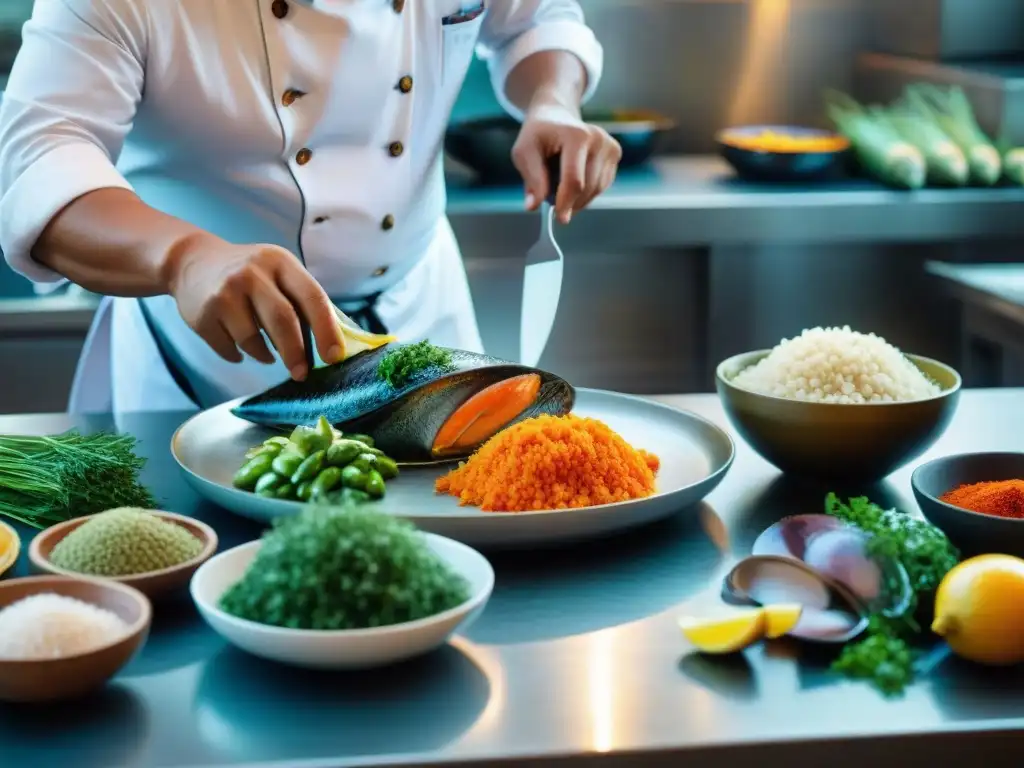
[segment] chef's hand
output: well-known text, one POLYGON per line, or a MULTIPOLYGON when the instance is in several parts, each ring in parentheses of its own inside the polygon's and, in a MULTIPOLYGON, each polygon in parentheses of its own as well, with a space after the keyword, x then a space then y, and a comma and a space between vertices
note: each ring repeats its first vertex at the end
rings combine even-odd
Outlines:
POLYGON ((265 331, 294 379, 301 380, 308 374, 299 317, 303 316, 310 325, 321 359, 330 364, 342 358, 344 345, 331 301, 317 281, 311 276, 295 256, 284 249, 273 245, 234 245, 215 237, 200 236, 183 242, 169 262, 168 285, 184 320, 226 361, 241 362, 243 352, 265 364, 276 362, 260 331, 265 331))
POLYGON ((546 158, 561 155, 560 177, 555 206, 559 220, 564 224, 569 223, 573 214, 586 206, 613 183, 622 154, 620 144, 600 127, 586 124, 577 111, 562 106, 544 105, 528 112, 512 152, 513 161, 524 180, 526 188, 526 208, 534 211, 549 194, 549 181, 546 166, 546 158))

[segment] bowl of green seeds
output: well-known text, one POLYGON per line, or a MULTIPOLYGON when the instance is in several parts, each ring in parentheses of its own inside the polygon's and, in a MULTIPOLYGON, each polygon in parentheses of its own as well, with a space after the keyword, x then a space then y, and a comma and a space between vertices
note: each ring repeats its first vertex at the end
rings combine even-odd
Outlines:
POLYGON ((191 581, 192 598, 205 621, 228 642, 254 655, 281 663, 312 669, 366 669, 399 662, 439 648, 456 632, 464 629, 483 611, 494 586, 494 571, 482 554, 454 540, 420 531, 409 522, 364 505, 311 506, 294 516, 278 518, 262 538, 223 552, 202 565, 191 581))
POLYGON ((151 599, 173 593, 186 587, 195 571, 217 551, 218 537, 212 528, 199 520, 167 512, 132 508, 119 508, 70 520, 44 530, 33 539, 29 548, 29 561, 36 572, 63 576, 105 579, 119 582, 135 588, 151 599))

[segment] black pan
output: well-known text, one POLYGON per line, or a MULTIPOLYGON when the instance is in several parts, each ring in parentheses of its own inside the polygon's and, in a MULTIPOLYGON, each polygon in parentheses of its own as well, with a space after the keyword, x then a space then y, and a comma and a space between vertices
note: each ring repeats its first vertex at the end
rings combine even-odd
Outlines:
MULTIPOLYGON (((445 139, 445 150, 451 158, 466 166, 476 174, 479 182, 485 184, 508 184, 521 182, 521 178, 512 163, 511 152, 519 132, 520 123, 511 117, 499 116, 471 120, 453 124, 448 128, 445 139)), ((651 112, 620 110, 622 111, 585 113, 584 118, 588 123, 600 125, 621 144, 623 152, 620 168, 626 169, 644 164, 659 150, 668 131, 676 126, 672 120, 651 112)))

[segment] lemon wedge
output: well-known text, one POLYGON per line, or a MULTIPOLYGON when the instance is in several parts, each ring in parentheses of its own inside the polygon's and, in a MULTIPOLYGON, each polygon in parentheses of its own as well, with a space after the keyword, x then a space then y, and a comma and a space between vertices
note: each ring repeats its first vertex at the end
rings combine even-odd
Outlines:
POLYGON ((791 632, 797 626, 802 614, 802 606, 798 604, 778 604, 766 606, 763 610, 765 623, 764 634, 766 638, 773 639, 779 638, 791 632))
POLYGON ((20 555, 20 538, 13 528, 0 521, 0 577, 14 565, 20 555))
POLYGON ((342 360, 346 360, 361 352, 378 348, 386 344, 396 341, 397 336, 371 333, 361 328, 343 312, 335 306, 335 311, 344 342, 344 355, 342 360))
POLYGON ((745 648, 762 638, 765 630, 765 612, 763 608, 737 608, 726 613, 714 616, 704 617, 687 616, 680 618, 678 623, 684 637, 701 652, 712 654, 724 654, 736 652, 745 648))

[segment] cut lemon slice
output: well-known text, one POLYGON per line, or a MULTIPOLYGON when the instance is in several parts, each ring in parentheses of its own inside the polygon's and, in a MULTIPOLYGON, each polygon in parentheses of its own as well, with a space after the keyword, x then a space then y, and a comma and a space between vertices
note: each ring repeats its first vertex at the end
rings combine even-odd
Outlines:
POLYGON ((778 604, 764 607, 765 637, 773 639, 786 635, 796 627, 802 615, 802 606, 798 604, 778 604))
POLYGON ((335 311, 338 319, 344 342, 344 360, 364 351, 378 348, 386 344, 396 341, 397 336, 371 333, 362 329, 341 310, 335 307, 335 311))
POLYGON ((764 610, 760 608, 738 608, 727 613, 708 617, 685 616, 678 620, 679 626, 685 638, 699 650, 706 653, 723 654, 737 652, 763 638, 765 627, 764 610))

